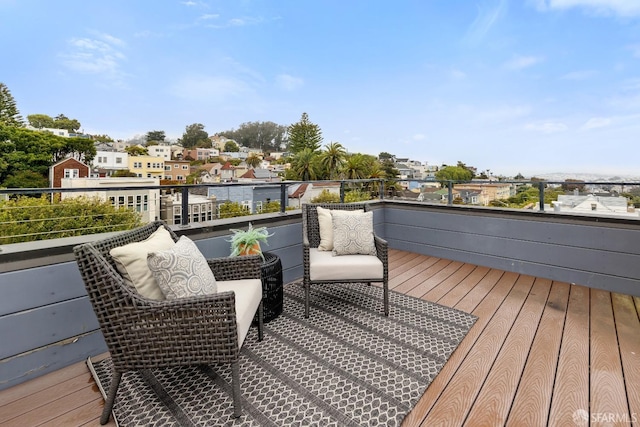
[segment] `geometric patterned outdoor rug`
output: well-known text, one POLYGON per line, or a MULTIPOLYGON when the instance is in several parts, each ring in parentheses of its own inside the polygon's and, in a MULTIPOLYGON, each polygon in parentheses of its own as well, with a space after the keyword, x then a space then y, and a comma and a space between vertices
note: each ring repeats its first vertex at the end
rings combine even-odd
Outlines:
MULTIPOLYGON (((284 286, 284 309, 281 315, 265 325, 264 341, 258 343, 256 328, 251 329, 241 350, 240 367, 243 413, 239 419, 233 419, 229 366, 184 367, 123 374, 112 414, 120 426, 158 425, 235 426, 399 426, 477 319, 474 315, 390 291, 390 317, 383 316, 382 288, 364 284, 312 285, 311 318, 304 319, 304 287, 299 283, 284 286)), ((103 394, 111 380, 111 359, 96 362, 89 359, 88 364, 103 394)))

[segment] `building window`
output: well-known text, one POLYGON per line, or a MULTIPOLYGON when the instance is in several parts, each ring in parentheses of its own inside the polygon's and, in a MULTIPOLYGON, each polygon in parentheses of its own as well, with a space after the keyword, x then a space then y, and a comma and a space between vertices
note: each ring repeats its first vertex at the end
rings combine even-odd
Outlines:
POLYGON ((179 168, 179 165, 178 164, 174 164, 174 168, 179 168))
POLYGON ((151 168, 151 162, 147 162, 147 168, 151 168))
POLYGON ((165 165, 164 171, 165 169, 165 171, 169 171, 171 170, 171 166, 169 165, 165 165))
POLYGON ((143 198, 143 211, 148 211, 148 195, 144 195, 143 198))
POLYGON ((184 181, 184 179, 185 181, 184 176, 180 175, 177 175, 176 178, 176 180, 180 181, 184 181))
POLYGON ((142 208, 142 196, 138 195, 137 197, 136 195, 136 210, 137 212, 141 212, 142 208))
POLYGON ((117 157, 115 160, 115 163, 118 164, 122 164, 122 159, 121 157, 117 157))
POLYGON ((142 162, 134 162, 133 167, 138 169, 142 168, 142 162))
POLYGON ((79 170, 77 169, 64 169, 64 178, 78 178, 79 176, 79 170))
POLYGON ((152 178, 152 174, 151 173, 147 173, 147 178, 152 178))
POLYGON ((188 170, 188 165, 182 165, 182 169, 184 170, 188 170))
POLYGON ((262 201, 257 201, 256 204, 256 212, 261 213, 263 209, 263 205, 262 201))
POLYGON ((124 207, 125 205, 125 196, 118 196, 118 207, 124 207))
POLYGON ((174 206, 173 211, 173 220, 174 224, 181 224, 181 207, 179 206, 174 206))

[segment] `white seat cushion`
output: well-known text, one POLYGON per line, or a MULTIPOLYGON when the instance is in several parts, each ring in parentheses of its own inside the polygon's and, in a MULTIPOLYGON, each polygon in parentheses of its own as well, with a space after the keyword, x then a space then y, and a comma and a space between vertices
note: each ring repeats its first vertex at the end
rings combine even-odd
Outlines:
POLYGON ((362 279, 383 280, 384 268, 382 262, 376 256, 368 255, 353 255, 333 256, 332 252, 322 251, 315 248, 310 248, 310 278, 312 281, 327 280, 353 280, 362 279))
POLYGON ((235 292, 235 304, 237 320, 238 338, 240 348, 241 347, 247 334, 259 305, 262 298, 262 281, 259 279, 241 279, 243 280, 223 281, 217 281, 217 288, 218 292, 232 291, 235 292))

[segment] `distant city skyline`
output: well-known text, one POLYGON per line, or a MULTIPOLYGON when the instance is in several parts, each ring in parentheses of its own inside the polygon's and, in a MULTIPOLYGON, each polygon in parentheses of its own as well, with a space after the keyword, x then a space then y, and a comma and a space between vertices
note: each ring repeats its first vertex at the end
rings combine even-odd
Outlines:
POLYGON ((506 0, 394 2, 348 1, 167 1, 163 2, 111 0, 54 2, 31 0, 0 0, 0 14, 5 18, 0 30, 0 45, 5 61, 0 80, 11 90, 21 114, 62 114, 80 121, 84 132, 126 140, 153 130, 163 130, 170 139, 179 138, 189 124, 202 123, 210 135, 253 121, 272 121, 283 126, 297 122, 304 111, 322 129, 325 144, 338 141, 350 151, 376 155, 383 151, 435 165, 463 163, 498 174, 531 176, 557 172, 639 176, 640 96, 640 0, 506 0))

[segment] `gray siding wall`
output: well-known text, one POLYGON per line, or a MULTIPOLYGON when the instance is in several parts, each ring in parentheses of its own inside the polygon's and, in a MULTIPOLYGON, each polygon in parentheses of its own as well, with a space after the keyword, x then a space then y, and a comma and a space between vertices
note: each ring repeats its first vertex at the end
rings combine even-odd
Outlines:
MULTIPOLYGON (((394 248, 542 277, 640 296, 640 222, 571 218, 547 214, 497 213, 491 210, 438 207, 431 207, 415 203, 382 202, 373 204, 375 230, 394 248)), ((3 389, 107 351, 69 246, 49 254, 45 251, 36 251, 37 255, 25 254, 23 259, 8 263, 0 256, 0 385, 3 389)), ((301 219, 299 211, 250 217, 254 226, 266 226, 274 234, 263 249, 279 255, 282 261, 284 281, 288 283, 302 278, 301 219)), ((206 257, 227 256, 230 250, 229 228, 246 228, 246 218, 216 221, 217 226, 206 228, 176 228, 177 233, 191 236, 206 257)))
POLYGON ((500 212, 493 210, 427 207, 413 204, 385 203, 384 234, 391 247, 427 255, 476 264, 524 274, 638 296, 640 290, 640 221, 568 216, 545 213, 500 212))

